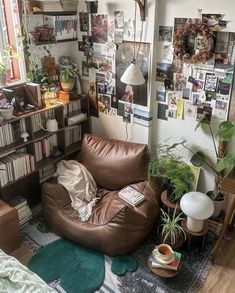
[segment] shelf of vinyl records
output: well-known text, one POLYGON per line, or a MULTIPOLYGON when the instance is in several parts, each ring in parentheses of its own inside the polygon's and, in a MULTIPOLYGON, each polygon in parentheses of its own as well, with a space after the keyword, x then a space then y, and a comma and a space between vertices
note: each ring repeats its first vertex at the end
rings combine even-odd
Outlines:
POLYGON ((70 101, 65 101, 61 102, 57 105, 50 106, 27 114, 5 122, 0 128, 0 186, 3 188, 15 183, 21 179, 40 170, 56 163, 60 160, 80 151, 83 134, 90 132, 89 103, 88 97, 83 98, 70 101), (49 119, 56 119, 58 126, 58 130, 52 132, 46 131, 46 121, 49 119), (23 141, 22 137, 22 133, 28 133, 27 141, 23 141))

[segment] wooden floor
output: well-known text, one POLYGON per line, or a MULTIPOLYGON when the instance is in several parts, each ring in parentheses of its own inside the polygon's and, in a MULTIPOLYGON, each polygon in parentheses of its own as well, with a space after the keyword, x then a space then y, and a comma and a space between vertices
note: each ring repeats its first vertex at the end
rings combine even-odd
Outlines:
MULTIPOLYGON (((235 293, 235 232, 232 239, 226 243, 222 250, 217 257, 215 262, 209 274, 203 287, 199 291, 199 293, 235 293)), ((20 248, 15 251, 12 255, 16 257, 20 261, 24 264, 27 265, 28 262, 33 255, 33 252, 22 244, 20 248)))

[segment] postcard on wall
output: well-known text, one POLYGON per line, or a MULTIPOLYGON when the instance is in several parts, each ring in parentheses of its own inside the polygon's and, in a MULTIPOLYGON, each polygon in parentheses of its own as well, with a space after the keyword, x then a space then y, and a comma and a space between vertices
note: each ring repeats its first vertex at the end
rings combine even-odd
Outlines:
POLYGON ((168 106, 167 104, 158 103, 157 116, 158 119, 164 120, 168 120, 167 114, 168 106))
POLYGON ((185 118, 186 116, 188 117, 195 118, 196 116, 196 108, 191 101, 185 101, 184 104, 184 114, 185 118))
POLYGON ((113 41, 114 39, 115 29, 115 25, 114 20, 109 20, 108 27, 108 39, 109 41, 113 41))
POLYGON ((98 1, 85 1, 86 3, 87 12, 90 13, 97 13, 98 9, 98 1))
POLYGON ((203 91, 204 83, 205 82, 201 80, 197 80, 195 79, 192 86, 192 92, 199 92, 203 91))
POLYGON ((215 65, 215 56, 212 57, 208 60, 203 63, 198 63, 194 64, 195 69, 199 69, 207 71, 214 71, 215 65))
POLYGON ((171 26, 159 26, 159 39, 157 40, 161 41, 165 41, 170 42, 172 41, 172 35, 173 27, 171 26))
POLYGON ((107 15, 101 14, 92 14, 90 15, 91 19, 91 32, 92 38, 94 43, 106 43, 108 40, 108 19, 107 15))
POLYGON ((171 68, 172 65, 169 63, 157 62, 156 71, 156 81, 164 81, 164 79, 172 79, 173 74, 171 68))
POLYGON ((128 21, 124 21, 123 35, 123 39, 126 41, 132 41, 134 38, 134 25, 135 21, 131 19, 126 20, 128 21))
POLYGON ((212 112, 212 107, 211 109, 210 105, 202 105, 198 107, 197 108, 197 116, 196 120, 199 121, 202 116, 205 115, 204 120, 205 122, 209 123, 211 122, 212 112))
POLYGON ((205 83, 204 88, 205 91, 215 92, 217 88, 218 77, 211 73, 206 73, 205 83))
POLYGON ((225 110, 223 111, 227 110, 228 104, 227 102, 223 101, 216 100, 216 105, 215 107, 216 109, 225 110))
POLYGON ((174 90, 177 91, 182 91, 182 89, 186 87, 187 80, 186 79, 182 74, 178 73, 174 73, 174 90))
POLYGON ((184 100, 182 99, 178 99, 177 102, 177 119, 183 119, 184 107, 184 100))
POLYGON ((123 95, 122 94, 121 100, 129 103, 133 103, 134 92, 133 91, 133 86, 129 85, 125 85, 125 89, 123 95))
POLYGON ((229 95, 231 85, 227 83, 224 83, 222 79, 219 79, 219 81, 217 91, 219 93, 222 95, 229 95))
POLYGON ((119 100, 118 99, 118 104, 117 115, 122 116, 123 118, 124 114, 124 107, 125 103, 119 100))
POLYGON ((174 83, 172 79, 164 79, 164 82, 165 90, 168 90, 173 91, 174 89, 174 83))
POLYGON ((122 11, 114 11, 114 15, 115 29, 122 29, 123 31, 124 23, 124 12, 122 11))
POLYGON ((95 82, 90 82, 89 84, 89 88, 88 92, 89 100, 90 111, 90 115, 95 117, 99 117, 98 110, 98 100, 97 95, 95 82))
POLYGON ((197 93, 198 92, 194 93, 196 92, 192 93, 192 101, 194 106, 199 106, 206 102, 206 94, 204 93, 199 93, 201 92, 197 93))
POLYGON ((114 41, 117 43, 122 43, 123 41, 123 30, 116 29, 115 32, 114 37, 114 41))
POLYGON ((221 109, 213 108, 213 113, 212 111, 213 118, 219 120, 217 121, 222 121, 226 120, 227 112, 226 110, 221 109))
POLYGON ((216 33, 216 37, 215 50, 214 48, 215 53, 226 54, 228 50, 229 41, 229 37, 230 33, 228 32, 218 32, 216 33))
POLYGON ((168 63, 172 63, 174 55, 173 54, 174 51, 173 44, 171 43, 159 43, 159 47, 160 53, 161 54, 160 59, 163 61, 161 62, 168 63), (162 44, 162 46, 160 45, 162 44))
POLYGON ((117 109, 113 108, 111 108, 108 113, 110 116, 117 116, 117 109))
POLYGON ((159 89, 156 91, 156 101, 162 102, 165 103, 166 101, 166 92, 159 89))
POLYGON ((186 100, 190 100, 191 96, 191 89, 189 88, 183 88, 182 91, 182 98, 186 100))
POLYGON ((89 29, 89 14, 84 12, 79 12, 79 19, 80 27, 80 31, 87 32, 89 29))

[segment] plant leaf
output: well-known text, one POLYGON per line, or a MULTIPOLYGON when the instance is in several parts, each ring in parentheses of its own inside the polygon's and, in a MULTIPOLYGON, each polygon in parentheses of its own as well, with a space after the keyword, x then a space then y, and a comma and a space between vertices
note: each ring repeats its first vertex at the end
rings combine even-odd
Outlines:
POLYGON ((216 166, 216 169, 219 173, 220 172, 225 169, 227 168, 235 165, 235 155, 233 154, 227 154, 226 156, 219 160, 219 161, 216 166))
POLYGON ((234 125, 229 121, 225 121, 221 123, 220 123, 218 128, 218 132, 216 136, 219 141, 230 141, 235 134, 235 125, 234 125))
POLYGON ((190 161, 194 166, 198 167, 202 167, 204 165, 207 158, 205 154, 201 151, 197 151, 192 157, 190 161))

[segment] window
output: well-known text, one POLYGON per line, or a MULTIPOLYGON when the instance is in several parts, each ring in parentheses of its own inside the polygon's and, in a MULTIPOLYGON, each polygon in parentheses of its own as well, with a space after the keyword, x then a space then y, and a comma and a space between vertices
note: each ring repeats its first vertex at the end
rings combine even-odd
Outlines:
POLYGON ((7 82, 12 84, 18 81, 25 81, 26 79, 25 64, 24 60, 23 45, 22 41, 21 28, 19 15, 18 2, 17 0, 0 0, 0 57, 4 56, 4 51, 7 47, 11 49, 15 52, 15 56, 18 56, 18 58, 11 58, 8 65, 7 82))

